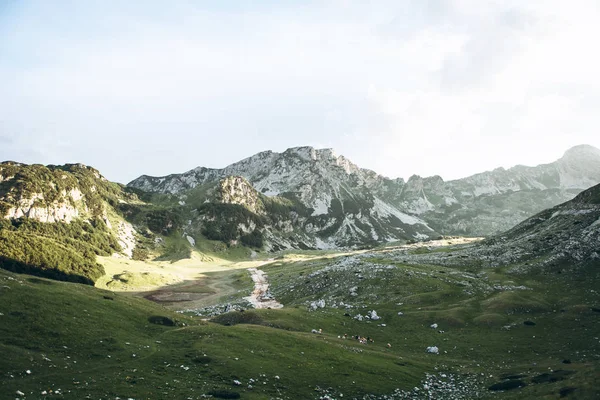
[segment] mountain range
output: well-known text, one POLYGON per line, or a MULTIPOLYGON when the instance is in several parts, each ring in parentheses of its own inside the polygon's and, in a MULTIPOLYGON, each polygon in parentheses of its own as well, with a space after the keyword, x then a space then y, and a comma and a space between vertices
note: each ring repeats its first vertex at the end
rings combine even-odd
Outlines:
POLYGON ((600 182, 600 150, 584 144, 570 149, 558 161, 534 167, 518 166, 506 170, 502 168, 447 182, 438 176, 423 178, 414 175, 408 181, 387 178, 357 166, 343 156, 337 156, 332 150, 307 147, 291 148, 282 153, 263 152, 221 169, 196 168, 185 173, 159 177, 142 176, 125 185, 110 182, 95 169, 81 164, 57 166, 29 165, 13 162, 0 163, 0 254, 4 267, 17 271, 41 271, 48 276, 91 283, 105 272, 96 261, 96 255, 120 254, 128 258, 145 259, 150 256, 184 258, 204 243, 212 243, 210 250, 240 246, 269 252, 291 249, 361 248, 394 241, 408 242, 426 240, 446 235, 491 236, 508 230, 527 218, 572 199, 583 190, 600 182))
POLYGON ((17 398, 202 398, 355 399, 598 398, 598 358, 600 251, 600 190, 599 177, 598 149, 578 145, 552 164, 500 169, 445 183, 440 177, 391 180, 358 167, 329 150, 294 148, 281 153, 264 152, 220 170, 202 168, 162 178, 142 176, 127 186, 107 181, 98 170, 81 164, 29 165, 13 162, 0 162, 0 319, 1 370, 6 371, 3 390, 17 398), (395 240, 401 241, 361 251, 266 253, 279 250, 342 247, 359 248, 395 240), (484 240, 443 236, 477 231, 487 234, 484 240))
MULTIPOLYGON (((507 169, 500 168, 457 180, 445 181, 439 176, 424 178, 414 175, 406 181, 402 179, 389 179, 370 170, 360 168, 343 156, 337 156, 332 149, 316 149, 309 147, 291 148, 282 153, 262 152, 221 169, 199 167, 184 173, 160 177, 141 176, 127 185, 148 192, 167 194, 184 202, 201 188, 206 188, 229 176, 240 176, 247 182, 247 192, 255 191, 255 197, 285 199, 304 211, 278 220, 277 224, 267 224, 265 230, 273 249, 296 247, 326 248, 403 240, 420 240, 445 235, 486 236, 506 230, 532 215, 573 198, 576 194, 600 181, 600 150, 588 145, 580 145, 567 150, 563 157, 552 163, 529 167, 520 165, 507 169)), ((202 222, 192 219, 191 229, 202 222)))

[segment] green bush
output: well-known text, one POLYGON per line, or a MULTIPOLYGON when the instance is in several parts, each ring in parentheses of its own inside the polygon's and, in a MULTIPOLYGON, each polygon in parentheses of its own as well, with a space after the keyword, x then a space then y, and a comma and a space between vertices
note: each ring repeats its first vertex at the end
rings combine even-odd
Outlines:
POLYGON ((94 281, 105 274, 104 268, 93 259, 86 256, 69 247, 57 242, 52 239, 13 230, 3 229, 0 233, 0 267, 14 272, 31 274, 59 280, 63 280, 94 285, 94 281))
MULTIPOLYGON (((203 216, 204 222, 202 233, 207 239, 222 241, 227 243, 233 240, 242 240, 243 233, 238 228, 239 224, 255 225, 255 232, 263 227, 266 221, 264 217, 258 215, 238 204, 204 203, 198 210, 199 214, 203 216)), ((254 243, 258 247, 262 247, 262 234, 258 233, 252 233, 243 240, 254 243)))
POLYGON ((255 230, 249 234, 241 235, 240 240, 244 245, 252 247, 260 248, 262 247, 264 243, 263 236, 261 232, 257 230, 255 230))
POLYGON ((22 218, 11 221, 5 220, 0 221, 0 267, 16 272, 33 274, 60 280, 65 280, 91 284, 105 273, 102 266, 96 262, 96 255, 106 256, 121 250, 117 240, 100 218, 93 218, 89 221, 74 220, 70 223, 59 222, 55 223, 43 223, 27 218, 22 218))

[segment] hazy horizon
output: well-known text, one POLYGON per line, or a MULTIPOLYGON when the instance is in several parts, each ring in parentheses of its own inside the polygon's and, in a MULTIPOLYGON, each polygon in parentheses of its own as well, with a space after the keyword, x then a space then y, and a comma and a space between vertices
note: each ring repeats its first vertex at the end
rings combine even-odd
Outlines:
POLYGON ((220 168, 265 150, 281 152, 290 147, 332 148, 359 166, 391 178, 439 175, 446 181, 497 168, 550 163, 571 147, 586 143, 599 149, 600 59, 593 42, 600 34, 600 11, 594 1, 583 0, 567 4, 558 0, 529 2, 486 0, 383 1, 372 4, 351 0, 264 2, 253 4, 242 1, 219 3, 204 1, 145 2, 8 0, 0 4, 0 160, 47 164, 82 163, 95 167, 110 180, 126 183, 143 174, 157 176, 184 172, 199 166, 220 168))

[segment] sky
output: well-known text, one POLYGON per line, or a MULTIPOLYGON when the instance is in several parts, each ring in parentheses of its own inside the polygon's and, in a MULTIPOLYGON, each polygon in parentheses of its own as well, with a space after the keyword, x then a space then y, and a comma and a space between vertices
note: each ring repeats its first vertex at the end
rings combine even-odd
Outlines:
POLYGON ((439 175, 447 181, 500 167, 546 163, 559 159, 568 148, 582 143, 600 147, 600 54, 597 49, 600 33, 600 3, 596 0, 391 0, 255 1, 55 0, 0 0, 0 160, 47 164, 82 163, 93 166, 110 180, 125 183, 143 174, 158 176, 183 172, 198 166, 220 168, 264 150, 281 152, 290 147, 332 148, 358 165, 392 178, 439 175))

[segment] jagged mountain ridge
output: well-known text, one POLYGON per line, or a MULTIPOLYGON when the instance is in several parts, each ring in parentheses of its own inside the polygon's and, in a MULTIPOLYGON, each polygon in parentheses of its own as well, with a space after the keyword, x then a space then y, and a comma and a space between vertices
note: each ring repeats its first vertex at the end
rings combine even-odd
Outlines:
POLYGON ((150 192, 183 194, 186 190, 232 175, 244 176, 259 192, 269 196, 294 194, 303 205, 312 209, 312 216, 326 218, 332 214, 332 202, 341 201, 343 214, 350 215, 343 202, 360 204, 360 217, 344 221, 345 233, 331 233, 332 243, 343 237, 352 237, 357 240, 361 237, 350 232, 365 215, 374 221, 392 217, 413 228, 411 233, 389 230, 381 237, 373 235, 374 240, 387 240, 430 237, 437 234, 488 235, 506 230, 533 214, 571 199, 579 192, 600 181, 600 150, 588 145, 581 145, 569 149, 558 161, 533 167, 517 166, 507 169, 500 168, 461 179, 445 181, 439 176, 424 178, 414 175, 406 182, 402 179, 389 179, 369 170, 360 168, 342 156, 338 156, 330 149, 317 150, 311 147, 291 148, 282 153, 265 151, 221 169, 196 168, 185 173, 159 177, 141 176, 128 185, 150 192))
POLYGON ((303 206, 312 210, 309 216, 294 218, 293 227, 299 235, 306 236, 302 241, 306 247, 323 248, 362 244, 375 241, 388 241, 402 239, 422 239, 439 234, 418 217, 403 212, 380 197, 398 185, 394 181, 383 177, 372 171, 360 168, 342 156, 338 156, 330 149, 319 150, 309 147, 287 149, 284 153, 262 152, 220 170, 200 167, 183 174, 159 178, 143 176, 131 182, 129 186, 151 192, 184 194, 188 190, 230 176, 241 176, 248 180, 256 190, 267 196, 282 196, 296 200, 303 206))

